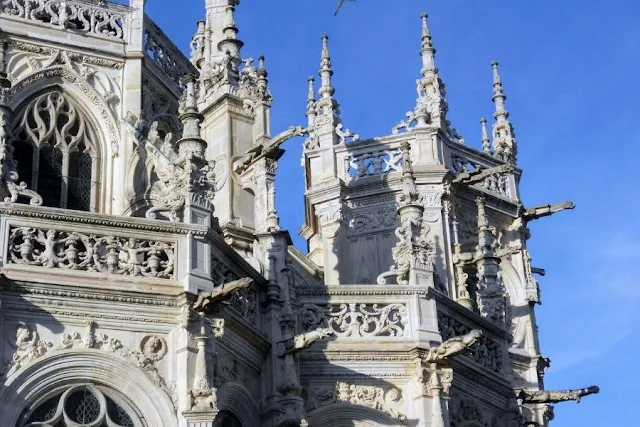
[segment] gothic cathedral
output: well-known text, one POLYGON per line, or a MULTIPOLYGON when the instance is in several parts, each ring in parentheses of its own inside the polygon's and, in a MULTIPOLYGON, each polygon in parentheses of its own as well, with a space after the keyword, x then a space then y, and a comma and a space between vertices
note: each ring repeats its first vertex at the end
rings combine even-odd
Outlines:
POLYGON ((553 416, 553 404, 599 392, 597 387, 556 391, 544 390, 543 377, 550 360, 541 355, 534 312, 540 296, 536 276, 545 272, 531 265, 528 222, 574 207, 570 202, 526 208, 520 199, 516 141, 497 64, 493 63, 494 122, 481 121, 482 147, 473 149, 450 125, 444 86, 435 64, 435 51, 425 14, 421 23, 421 67, 413 109, 385 136, 363 140, 343 124, 334 90, 328 36, 321 37, 319 80, 309 79, 305 121, 281 132, 270 131, 271 96, 264 59, 244 59, 233 14, 240 0, 205 0, 204 19, 197 24, 188 59, 144 12, 144 0, 130 0, 127 6, 103 0, 4 0, 0 2, 0 246, 0 414, 1 426, 218 427, 350 427, 399 426, 432 427, 546 427, 553 416), (284 142, 294 138, 303 144, 305 220, 301 233, 308 245, 307 255, 294 248, 288 231, 281 228, 275 204, 275 177, 284 142))

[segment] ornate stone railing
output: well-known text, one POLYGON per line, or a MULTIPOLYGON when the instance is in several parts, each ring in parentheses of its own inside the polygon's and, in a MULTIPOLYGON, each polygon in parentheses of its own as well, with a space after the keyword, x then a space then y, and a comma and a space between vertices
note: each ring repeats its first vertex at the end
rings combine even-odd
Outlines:
POLYGON ((111 235, 100 233, 79 232, 51 226, 36 227, 9 225, 6 264, 17 264, 73 270, 151 277, 166 279, 175 279, 175 262, 176 242, 169 242, 111 235))
POLYGON ((399 171, 402 165, 402 156, 399 142, 383 143, 377 140, 371 140, 346 144, 336 147, 336 152, 338 165, 343 165, 339 171, 340 177, 346 181, 365 177, 380 176, 399 171))
POLYGON ((124 37, 125 17, 129 9, 128 7, 108 2, 96 2, 92 3, 80 1, 66 0, 0 0, 0 16, 8 16, 48 24, 57 27, 84 33, 122 39, 124 37))
POLYGON ((311 286, 296 289, 299 327, 301 334, 320 328, 327 328, 332 330, 337 339, 368 339, 372 338, 394 340, 412 338, 419 325, 414 322, 419 321, 420 316, 411 310, 420 310, 419 297, 427 294, 428 289, 411 288, 396 286, 375 286, 375 288, 365 285, 343 285, 339 286, 311 286))
POLYGON ((144 22, 144 51, 147 57, 153 61, 160 69, 163 73, 167 75, 170 79, 181 87, 183 86, 184 76, 188 74, 195 74, 196 70, 191 63, 174 44, 154 22, 151 18, 145 15, 144 22))
POLYGON ((303 304, 299 313, 303 331, 308 332, 319 327, 332 329, 337 337, 405 337, 405 331, 408 321, 408 313, 406 304, 366 304, 345 303, 337 305, 329 305, 303 304))

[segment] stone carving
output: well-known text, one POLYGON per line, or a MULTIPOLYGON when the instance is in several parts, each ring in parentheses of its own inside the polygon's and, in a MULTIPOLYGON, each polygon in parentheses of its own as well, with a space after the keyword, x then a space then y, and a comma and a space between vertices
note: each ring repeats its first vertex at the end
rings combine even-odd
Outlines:
POLYGON ((123 38, 125 15, 122 7, 115 7, 111 4, 107 7, 99 2, 91 4, 83 1, 68 0, 64 1, 52 0, 3 0, 0 9, 0 14, 5 14, 15 17, 44 23, 63 28, 67 28, 79 32, 118 38, 123 38))
POLYGON ((365 211, 360 211, 353 213, 349 213, 347 217, 350 233, 357 234, 365 233, 387 229, 393 229, 397 227, 398 220, 397 209, 379 208, 380 209, 365 211))
POLYGON ((470 422, 477 423, 473 425, 476 425, 485 427, 489 427, 489 425, 485 420, 483 412, 475 401, 468 399, 455 399, 452 405, 450 405, 451 411, 451 423, 452 427, 461 427, 470 422))
POLYGON ((342 144, 354 142, 358 142, 360 140, 360 136, 356 133, 351 132, 349 129, 344 129, 343 123, 338 123, 335 128, 335 131, 339 138, 339 143, 342 144))
POLYGON ((360 304, 350 303, 337 306, 320 306, 313 304, 304 304, 301 308, 299 314, 303 330, 307 332, 319 327, 332 329, 337 337, 361 337, 402 337, 408 322, 408 314, 406 306, 398 303, 381 306, 377 304, 360 304))
POLYGON ((290 339, 278 343, 278 356, 282 357, 286 354, 294 354, 309 348, 317 341, 327 338, 335 333, 332 329, 319 327, 314 330, 296 336, 290 339))
POLYGON ((303 136, 308 134, 308 129, 301 126, 291 126, 289 129, 277 135, 269 141, 265 143, 257 145, 246 151, 244 155, 234 162, 234 170, 236 173, 240 173, 244 171, 259 159, 265 157, 269 157, 277 160, 284 152, 280 147, 283 143, 292 138, 298 136, 303 136))
POLYGON ((398 150, 377 150, 373 149, 363 153, 353 154, 345 159, 346 168, 345 170, 348 177, 359 178, 369 176, 381 175, 400 170, 402 165, 402 153, 398 150))
MULTIPOLYGON (((500 344, 483 335, 470 347, 470 354, 461 356, 469 359, 481 366, 495 372, 501 372, 503 365, 503 354, 500 344)), ((438 313, 438 327, 443 340, 448 340, 452 338, 470 333, 472 329, 453 318, 442 313, 438 313)))
POLYGON ((528 221, 534 220, 555 214, 564 210, 571 210, 575 209, 576 205, 572 202, 568 201, 551 205, 552 204, 540 205, 525 209, 523 215, 525 220, 528 221))
POLYGON ((228 298, 233 294, 242 289, 249 287, 253 282, 253 280, 249 278, 243 278, 217 286, 209 293, 201 293, 193 306, 193 309, 200 312, 210 312, 214 306, 216 304, 228 298))
POLYGON ((174 279, 175 253, 176 244, 164 242, 112 236, 89 235, 77 232, 60 231, 52 229, 24 227, 11 228, 8 245, 8 263, 74 270, 103 272, 123 275, 153 277, 163 279, 174 279))
MULTIPOLYGON (((200 411, 213 409, 217 409, 217 389, 211 386, 209 380, 209 370, 207 364, 206 346, 209 339, 209 334, 204 324, 201 327, 200 334, 195 338, 197 343, 198 349, 193 384, 193 388, 188 391, 188 411, 200 411)), ((213 319, 210 321, 211 329, 211 334, 216 338, 221 338, 224 333, 224 319, 213 319)), ((203 317, 201 319, 203 322, 207 320, 203 317)))
POLYGON ((578 404, 582 397, 599 393, 599 387, 595 386, 591 386, 583 389, 556 391, 544 391, 546 390, 535 391, 521 390, 517 395, 517 399, 523 403, 540 404, 557 403, 567 401, 574 401, 578 404))
POLYGON ((173 393, 172 389, 168 386, 158 370, 157 363, 163 359, 167 353, 168 349, 166 341, 160 336, 150 334, 142 337, 138 343, 137 348, 132 351, 130 350, 125 352, 124 355, 134 362, 138 367, 149 375, 155 382, 159 386, 169 394, 173 393))
POLYGON ((325 406, 340 403, 348 403, 356 405, 360 405, 386 413, 403 424, 407 422, 407 417, 398 410, 402 403, 402 394, 401 390, 393 386, 385 389, 381 387, 357 385, 351 385, 344 382, 338 382, 334 388, 328 387, 323 387, 312 389, 310 393, 307 408, 310 411, 325 406))
POLYGON ((232 270, 223 262, 213 255, 211 259, 212 278, 215 285, 219 285, 239 279, 239 276, 232 270))
POLYGON ((36 327, 22 322, 18 323, 12 330, 11 334, 7 338, 11 346, 15 349, 15 353, 7 365, 7 370, 4 375, 5 379, 10 377, 27 364, 51 352, 56 351, 74 348, 80 348, 99 349, 108 352, 115 352, 121 349, 122 345, 120 341, 114 338, 109 337, 103 333, 99 333, 97 337, 95 335, 95 322, 87 321, 87 330, 84 336, 77 332, 67 333, 63 334, 61 343, 57 346, 50 342, 41 340, 36 327))
POLYGON ((144 21, 144 52, 172 81, 180 86, 184 85, 184 75, 196 73, 191 64, 174 44, 154 22, 150 19, 146 18, 144 21))
POLYGON ((461 183, 471 185, 476 184, 487 190, 509 198, 511 197, 511 191, 508 179, 509 174, 513 171, 512 165, 502 165, 492 168, 488 168, 461 156, 452 153, 451 159, 452 165, 451 170, 461 183))
POLYGON ((425 362, 430 363, 436 363, 445 361, 452 357, 460 354, 469 353, 471 348, 483 334, 481 330, 472 330, 464 335, 451 338, 445 341, 439 346, 434 348, 430 348, 428 352, 424 357, 425 362))

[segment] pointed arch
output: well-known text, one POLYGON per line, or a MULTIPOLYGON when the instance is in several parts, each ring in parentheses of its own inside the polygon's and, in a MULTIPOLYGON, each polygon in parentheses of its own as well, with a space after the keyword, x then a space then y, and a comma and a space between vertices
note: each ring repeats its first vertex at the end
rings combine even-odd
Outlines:
POLYGON ((119 396, 126 396, 126 402, 121 402, 126 406, 131 407, 140 420, 143 427, 149 427, 178 424, 173 403, 166 393, 161 389, 135 365, 116 356, 100 350, 83 349, 59 351, 43 357, 8 380, 0 391, 0 418, 4 425, 19 426, 31 415, 32 410, 47 402, 63 387, 90 383, 94 386, 102 389, 107 397, 118 399, 117 394, 110 394, 109 390, 119 391, 119 396))
POLYGON ((15 111, 12 127, 13 131, 12 147, 21 180, 26 181, 30 188, 43 195, 45 205, 73 209, 96 212, 101 208, 102 184, 105 174, 103 165, 104 153, 104 145, 98 123, 88 109, 70 93, 60 86, 55 85, 25 98, 15 111))

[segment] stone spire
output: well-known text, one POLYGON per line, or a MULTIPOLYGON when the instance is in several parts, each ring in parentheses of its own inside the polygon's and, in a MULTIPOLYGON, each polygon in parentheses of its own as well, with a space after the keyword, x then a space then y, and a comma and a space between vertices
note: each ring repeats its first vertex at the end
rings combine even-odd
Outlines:
POLYGON ((421 78, 417 80, 417 90, 418 96, 414 110, 407 113, 407 118, 393 128, 393 134, 397 133, 402 129, 409 130, 413 128, 419 128, 428 127, 440 129, 450 134, 449 124, 446 118, 446 114, 448 110, 448 105, 445 98, 446 95, 445 86, 441 79, 437 68, 435 64, 435 50, 427 20, 429 16, 424 12, 421 16, 422 25, 421 48, 419 52, 422 58, 421 78))
POLYGON ((316 108, 317 104, 315 96, 315 88, 314 86, 315 80, 313 76, 309 76, 308 81, 308 88, 307 105, 306 116, 308 120, 308 128, 312 129, 315 123, 316 112, 316 108))
POLYGON ((483 152, 487 154, 491 154, 491 142, 488 134, 487 125, 487 120, 483 117, 480 121, 481 125, 482 145, 483 152))
POLYGON ((339 105, 337 101, 334 97, 335 89, 332 85, 331 79, 333 75, 331 65, 330 53, 328 43, 329 38, 327 34, 323 34, 321 38, 322 44, 321 58, 319 75, 321 79, 321 86, 319 89, 320 100, 318 102, 318 108, 320 108, 324 114, 330 113, 336 117, 339 115, 339 105))
POLYGON ((514 164, 516 163, 517 147, 514 129, 509 119, 509 114, 505 106, 505 102, 507 98, 504 91, 498 68, 498 61, 492 61, 493 75, 493 95, 492 99, 495 105, 495 110, 494 117, 496 121, 493 126, 493 135, 494 155, 501 160, 514 164))

